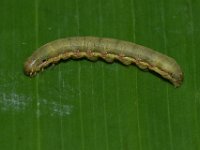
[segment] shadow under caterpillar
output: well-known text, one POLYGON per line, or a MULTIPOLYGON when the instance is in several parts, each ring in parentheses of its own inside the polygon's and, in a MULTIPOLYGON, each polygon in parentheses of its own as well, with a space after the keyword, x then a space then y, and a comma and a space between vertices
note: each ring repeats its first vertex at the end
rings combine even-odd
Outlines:
POLYGON ((180 86, 183 80, 183 74, 180 67, 173 58, 167 56, 151 49, 131 42, 115 39, 86 36, 84 37, 74 37, 59 39, 48 43, 42 46, 33 53, 27 60, 24 65, 24 71, 26 75, 31 76, 35 75, 38 72, 52 63, 56 63, 61 60, 64 60, 70 58, 78 59, 79 58, 85 57, 90 60, 96 61, 99 57, 103 59, 107 62, 113 62, 114 60, 118 60, 126 65, 135 64, 142 69, 148 69, 153 71, 159 74, 164 78, 168 80, 176 87, 180 86))

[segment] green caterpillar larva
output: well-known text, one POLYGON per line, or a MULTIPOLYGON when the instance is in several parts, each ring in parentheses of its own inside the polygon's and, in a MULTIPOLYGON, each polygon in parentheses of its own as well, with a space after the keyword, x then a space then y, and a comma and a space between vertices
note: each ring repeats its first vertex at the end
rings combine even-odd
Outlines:
POLYGON ((87 36, 85 37, 75 37, 60 39, 51 42, 44 45, 34 52, 26 61, 24 66, 24 70, 27 75, 32 76, 50 64, 55 63, 62 59, 64 60, 69 58, 73 58, 75 59, 85 57, 90 60, 96 61, 99 57, 103 59, 108 62, 113 62, 114 60, 118 60, 124 64, 127 65, 134 63, 141 69, 148 69, 153 71, 159 74, 164 78, 169 80, 176 87, 180 86, 183 80, 183 74, 179 66, 174 59, 151 49, 137 44, 125 41, 115 39, 94 37, 87 36))

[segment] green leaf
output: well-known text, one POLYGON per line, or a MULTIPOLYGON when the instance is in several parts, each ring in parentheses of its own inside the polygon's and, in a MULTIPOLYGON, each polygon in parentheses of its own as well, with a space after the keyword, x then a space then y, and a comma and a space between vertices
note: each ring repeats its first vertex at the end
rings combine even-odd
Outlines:
POLYGON ((200 67, 200 53, 199 49, 200 45, 200 19, 199 15, 200 1, 196 0, 155 0, 151 1, 143 0, 44 0, 25 0, 0 0, 0 7, 0 94, 0 149, 7 150, 54 150, 63 149, 76 150, 195 150, 200 149, 200 67), (110 37, 134 42, 151 48, 175 58, 182 68, 184 73, 184 82, 180 88, 175 88, 169 83, 158 76, 149 72, 142 71, 133 65, 127 66, 117 63, 110 64, 100 61, 93 63, 87 60, 69 60, 48 68, 33 78, 26 77, 23 72, 23 65, 26 59, 36 49, 46 43, 59 38, 82 35, 89 35, 103 37, 110 37))

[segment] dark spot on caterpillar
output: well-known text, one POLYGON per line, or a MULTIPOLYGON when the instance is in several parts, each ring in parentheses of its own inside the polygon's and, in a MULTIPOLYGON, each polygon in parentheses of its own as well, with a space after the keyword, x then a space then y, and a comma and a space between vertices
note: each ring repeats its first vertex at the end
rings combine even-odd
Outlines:
POLYGON ((43 63, 49 61, 47 59, 43 59, 42 61, 43 63))

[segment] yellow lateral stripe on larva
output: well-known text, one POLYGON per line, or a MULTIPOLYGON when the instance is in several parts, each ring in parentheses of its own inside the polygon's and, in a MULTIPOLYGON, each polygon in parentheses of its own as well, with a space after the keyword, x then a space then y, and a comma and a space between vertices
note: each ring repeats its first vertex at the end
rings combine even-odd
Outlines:
POLYGON ((142 69, 148 69, 160 74, 163 78, 167 79, 177 87, 180 86, 183 80, 183 74, 180 67, 173 58, 172 58, 146 47, 133 43, 116 39, 85 36, 87 37, 75 37, 60 39, 50 42, 44 45, 37 50, 29 57, 25 63, 24 68, 25 73, 30 76, 34 75, 38 72, 52 63, 57 63, 62 59, 64 60, 70 58, 78 59, 79 58, 85 57, 90 60, 94 61, 101 58, 108 62, 112 62, 116 59, 126 65, 135 64, 142 69))

